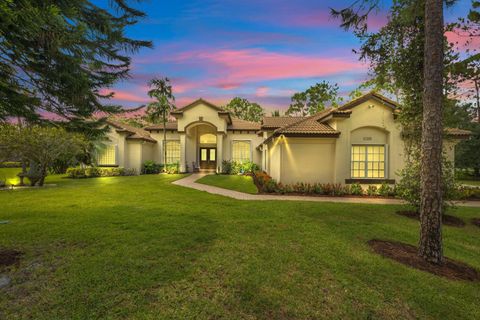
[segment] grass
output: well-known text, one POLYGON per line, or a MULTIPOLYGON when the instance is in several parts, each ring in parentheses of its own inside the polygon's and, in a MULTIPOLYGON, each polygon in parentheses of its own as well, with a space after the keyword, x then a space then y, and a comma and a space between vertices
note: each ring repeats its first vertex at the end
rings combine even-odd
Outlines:
MULTIPOLYGON (((23 170, 20 168, 0 168, 0 180, 5 180, 8 186, 13 184, 14 185, 19 184, 20 180, 17 174, 21 172, 23 170)), ((65 177, 62 175, 50 175, 46 177, 45 183, 50 184, 54 184, 58 182, 65 177)), ((28 179, 25 179, 23 183, 28 184, 28 179)))
POLYGON ((257 194, 258 192, 257 188, 255 185, 251 176, 235 175, 207 175, 196 181, 196 182, 208 185, 216 186, 221 188, 233 190, 246 193, 253 194, 257 194))
MULTIPOLYGON (((412 269, 374 254, 365 243, 372 238, 389 239, 415 244, 418 240, 418 222, 394 214, 399 206, 281 201, 240 201, 170 184, 181 176, 169 175, 132 176, 73 180, 49 177, 58 187, 0 192, 0 220, 10 220, 10 224, 0 224, 0 247, 20 250, 25 253, 19 265, 0 272, 12 277, 12 286, 0 290, 0 319, 293 319, 350 318, 394 319, 405 318, 480 319, 480 284, 449 280, 412 269)), ((463 229, 448 227, 443 229, 446 256, 460 260, 480 269, 480 229, 470 224, 463 229)), ((452 213, 466 221, 480 215, 479 209, 462 207, 452 213)))

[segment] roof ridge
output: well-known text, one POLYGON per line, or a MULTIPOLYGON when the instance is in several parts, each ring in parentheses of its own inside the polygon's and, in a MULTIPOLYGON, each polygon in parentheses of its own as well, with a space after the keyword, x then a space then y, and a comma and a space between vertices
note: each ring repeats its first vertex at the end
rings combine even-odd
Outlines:
POLYGON ((273 131, 279 133, 281 133, 280 132, 292 127, 295 125, 299 124, 317 116, 320 116, 327 113, 331 111, 331 109, 327 109, 318 112, 313 115, 307 116, 308 117, 303 117, 298 121, 292 123, 277 129, 273 131))
POLYGON ((367 98, 369 96, 373 96, 382 101, 392 105, 396 108, 400 107, 399 103, 383 95, 375 90, 372 90, 362 95, 347 102, 343 105, 336 108, 341 110, 346 109, 350 107, 360 100, 367 98))

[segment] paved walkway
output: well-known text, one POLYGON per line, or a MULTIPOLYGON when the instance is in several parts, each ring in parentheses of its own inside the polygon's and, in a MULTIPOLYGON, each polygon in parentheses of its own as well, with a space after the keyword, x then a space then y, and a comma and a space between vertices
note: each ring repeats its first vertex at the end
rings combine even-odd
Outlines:
MULTIPOLYGON (((267 195, 261 194, 257 195, 244 193, 236 191, 213 186, 197 183, 195 181, 208 174, 200 173, 196 174, 192 174, 182 179, 174 181, 173 184, 198 190, 207 192, 213 194, 221 195, 239 200, 249 200, 266 201, 270 200, 283 201, 300 201, 323 202, 350 203, 375 204, 404 204, 404 200, 396 199, 370 198, 340 197, 325 197, 303 196, 275 195, 267 195)), ((480 207, 480 201, 467 201, 465 202, 457 203, 458 206, 463 206, 480 207)))

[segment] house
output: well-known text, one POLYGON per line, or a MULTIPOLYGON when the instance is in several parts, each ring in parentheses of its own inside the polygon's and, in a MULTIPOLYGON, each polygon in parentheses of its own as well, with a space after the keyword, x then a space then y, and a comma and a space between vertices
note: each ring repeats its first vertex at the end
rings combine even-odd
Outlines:
MULTIPOLYGON (((155 125, 141 129, 110 121, 109 145, 99 159, 99 166, 118 166, 135 168, 140 172, 143 162, 149 160, 163 163, 163 148, 167 148, 167 164, 178 163, 180 172, 190 172, 201 170, 221 171, 223 160, 238 161, 252 161, 278 181, 285 183, 303 182, 362 183, 394 183, 398 179, 397 172, 404 167, 403 144, 400 125, 396 120, 399 107, 397 103, 375 92, 371 92, 338 108, 331 108, 308 117, 264 117, 261 123, 245 121, 233 117, 230 113, 207 101, 200 99, 171 113, 175 120, 166 123, 166 143, 163 145, 163 124, 155 125)), ((469 131, 449 128, 445 142, 445 151, 448 158, 453 161, 454 146, 460 139, 468 137, 469 131)))

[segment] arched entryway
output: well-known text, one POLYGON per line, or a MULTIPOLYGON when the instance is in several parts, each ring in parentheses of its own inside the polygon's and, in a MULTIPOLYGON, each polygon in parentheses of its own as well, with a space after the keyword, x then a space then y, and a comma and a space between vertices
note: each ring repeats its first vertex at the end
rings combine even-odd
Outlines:
POLYGON ((188 126, 186 131, 187 135, 187 144, 186 153, 187 163, 191 165, 192 171, 201 171, 199 170, 213 171, 217 170, 221 161, 221 157, 219 157, 218 138, 217 128, 213 124, 206 122, 196 122, 188 126))

